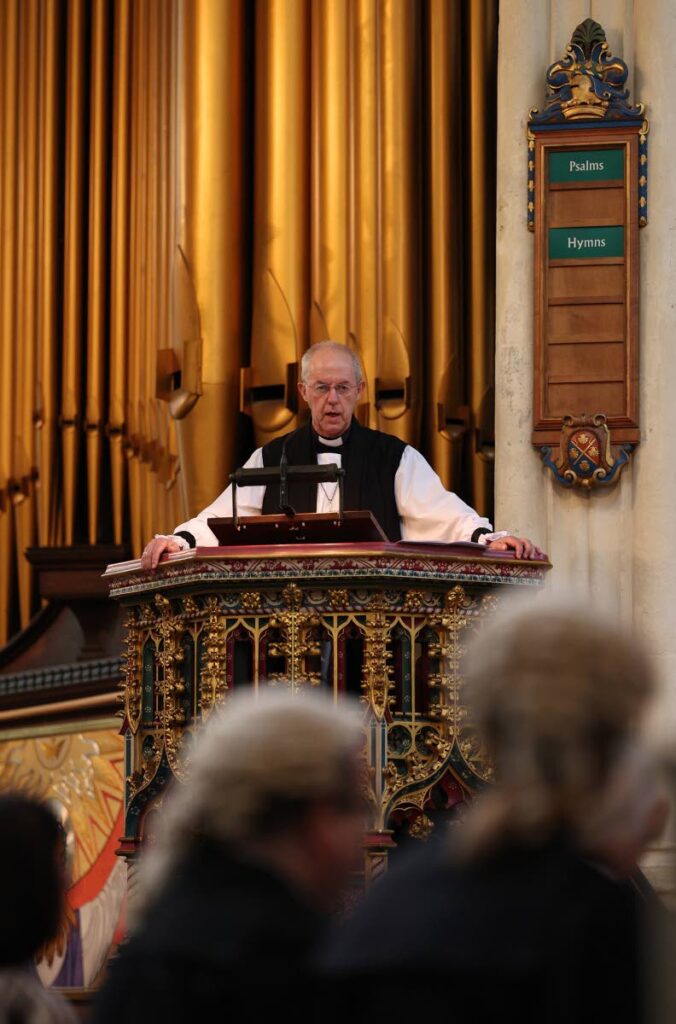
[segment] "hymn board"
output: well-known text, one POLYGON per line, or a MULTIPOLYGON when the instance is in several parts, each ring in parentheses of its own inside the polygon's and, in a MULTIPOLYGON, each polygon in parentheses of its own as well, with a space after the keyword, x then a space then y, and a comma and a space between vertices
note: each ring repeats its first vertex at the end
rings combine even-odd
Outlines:
POLYGON ((534 397, 532 441, 560 484, 586 488, 615 482, 640 439, 638 393, 639 298, 638 235, 647 218, 647 128, 642 106, 628 104, 627 65, 610 54, 602 27, 589 19, 576 28, 565 55, 547 70, 549 93, 544 111, 531 111, 528 129, 528 225, 535 234, 534 397))

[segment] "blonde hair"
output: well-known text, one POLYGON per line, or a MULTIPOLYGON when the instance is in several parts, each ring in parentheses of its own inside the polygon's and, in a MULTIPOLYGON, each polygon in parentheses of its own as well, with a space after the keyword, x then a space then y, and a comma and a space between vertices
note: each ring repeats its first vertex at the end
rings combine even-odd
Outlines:
POLYGON ((140 860, 137 912, 158 892, 198 835, 235 846, 258 839, 266 827, 266 817, 279 809, 318 800, 356 795, 357 779, 357 755, 363 744, 362 721, 355 705, 347 698, 336 706, 328 694, 318 692, 293 694, 286 688, 262 689, 257 696, 252 691, 232 696, 224 707, 215 711, 197 737, 186 783, 176 784, 163 807, 156 840, 140 860))
POLYGON ((482 630, 469 649, 464 668, 465 683, 463 693, 468 712, 496 765, 497 783, 468 817, 465 844, 475 850, 509 835, 521 841, 535 840, 562 827, 580 836, 587 832, 605 798, 606 789, 633 736, 654 684, 651 664, 641 644, 618 624, 579 605, 518 605, 505 611, 482 630))

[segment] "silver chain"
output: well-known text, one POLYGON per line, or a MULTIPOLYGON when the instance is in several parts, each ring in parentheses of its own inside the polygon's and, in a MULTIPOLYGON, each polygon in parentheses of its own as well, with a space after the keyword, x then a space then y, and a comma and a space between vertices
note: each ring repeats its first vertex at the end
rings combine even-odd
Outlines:
POLYGON ((332 504, 337 492, 339 485, 338 483, 335 484, 333 494, 329 495, 324 484, 320 482, 320 486, 329 504, 332 504))

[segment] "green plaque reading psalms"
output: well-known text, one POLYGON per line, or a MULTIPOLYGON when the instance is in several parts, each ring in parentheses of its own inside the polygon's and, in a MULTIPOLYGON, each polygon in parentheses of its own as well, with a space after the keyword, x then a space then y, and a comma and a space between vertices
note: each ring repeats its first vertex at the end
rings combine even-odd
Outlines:
POLYGON ((620 149, 596 149, 549 152, 549 183, 557 183, 582 181, 624 181, 624 148, 620 149))
POLYGON ((549 260, 569 259, 619 258, 624 257, 624 226, 610 226, 606 227, 555 228, 549 229, 549 260))

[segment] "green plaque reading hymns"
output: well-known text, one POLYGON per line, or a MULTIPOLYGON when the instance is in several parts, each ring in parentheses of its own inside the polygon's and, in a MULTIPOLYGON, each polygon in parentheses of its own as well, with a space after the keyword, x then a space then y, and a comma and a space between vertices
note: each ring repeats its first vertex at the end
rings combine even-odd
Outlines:
POLYGON ((549 153, 549 183, 573 182, 578 181, 624 180, 624 149, 588 149, 590 150, 554 151, 549 153))
POLYGON ((624 257, 624 226, 611 226, 607 227, 556 228, 549 229, 549 260, 572 259, 585 259, 601 257, 624 257))

